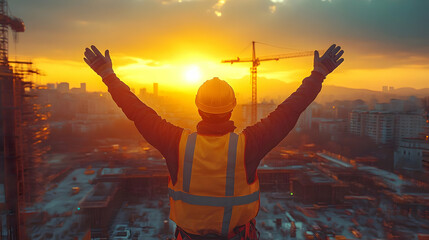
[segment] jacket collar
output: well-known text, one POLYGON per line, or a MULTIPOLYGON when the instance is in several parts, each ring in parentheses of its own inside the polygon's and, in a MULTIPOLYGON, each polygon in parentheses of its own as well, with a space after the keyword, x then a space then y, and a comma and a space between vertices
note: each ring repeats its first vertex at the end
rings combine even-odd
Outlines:
POLYGON ((233 132, 236 127, 235 128, 234 122, 230 120, 221 122, 210 122, 202 120, 197 125, 197 132, 198 134, 207 135, 224 135, 230 132, 233 132))

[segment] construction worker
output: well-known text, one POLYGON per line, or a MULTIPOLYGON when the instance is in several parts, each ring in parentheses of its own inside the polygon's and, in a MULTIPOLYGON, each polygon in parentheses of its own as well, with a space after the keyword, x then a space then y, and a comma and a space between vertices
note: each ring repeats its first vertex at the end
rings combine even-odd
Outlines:
POLYGON ((86 48, 84 61, 101 77, 116 104, 121 108, 128 118, 134 122, 141 135, 165 157, 170 176, 168 186, 170 205, 170 219, 177 224, 175 235, 177 239, 259 239, 259 234, 255 226, 255 219, 259 210, 259 183, 256 171, 261 159, 283 139, 292 130, 300 115, 320 92, 324 78, 341 64, 343 51, 334 44, 320 58, 317 50, 314 55, 314 68, 310 76, 304 79, 300 87, 283 102, 267 117, 255 124, 246 128, 240 133, 234 133, 234 122, 229 119, 236 104, 235 92, 227 82, 216 78, 206 81, 198 90, 195 102, 202 120, 197 124, 197 132, 192 132, 174 125, 161 118, 155 111, 143 103, 131 92, 129 87, 114 74, 108 49, 104 55, 94 46, 86 48))

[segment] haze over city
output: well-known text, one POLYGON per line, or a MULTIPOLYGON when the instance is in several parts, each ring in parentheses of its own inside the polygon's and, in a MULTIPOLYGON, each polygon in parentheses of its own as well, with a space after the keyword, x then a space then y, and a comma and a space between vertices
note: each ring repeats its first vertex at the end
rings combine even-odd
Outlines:
POLYGON ((159 240, 241 239, 264 240, 323 240, 386 239, 429 240, 429 55, 428 1, 420 0, 120 0, 0 0, 0 239, 159 240))

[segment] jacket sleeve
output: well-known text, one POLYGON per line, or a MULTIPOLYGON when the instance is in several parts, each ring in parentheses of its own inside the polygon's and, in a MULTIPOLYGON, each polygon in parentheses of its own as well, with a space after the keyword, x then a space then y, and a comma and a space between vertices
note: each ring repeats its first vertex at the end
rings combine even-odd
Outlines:
POLYGON ((320 73, 313 71, 309 77, 305 78, 299 88, 283 102, 268 116, 257 123, 244 129, 243 131, 246 140, 245 149, 245 160, 247 177, 248 183, 253 182, 256 172, 257 167, 264 156, 283 140, 295 125, 300 115, 314 100, 320 91, 325 77, 320 73))
POLYGON ((146 105, 136 96, 131 92, 129 87, 118 78, 115 74, 110 74, 102 81, 108 86, 108 90, 116 104, 120 107, 127 117, 128 119, 132 120, 140 133, 146 140, 147 142, 160 151, 161 154, 165 157, 171 177, 174 183, 177 177, 178 161, 178 148, 180 139, 183 129, 172 124, 163 119, 151 108, 146 105))

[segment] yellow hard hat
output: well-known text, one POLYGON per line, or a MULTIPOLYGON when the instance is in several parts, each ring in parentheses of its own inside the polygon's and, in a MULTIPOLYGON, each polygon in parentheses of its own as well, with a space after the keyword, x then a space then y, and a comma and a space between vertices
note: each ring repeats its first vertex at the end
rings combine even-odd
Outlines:
POLYGON ((201 85, 197 93, 195 101, 196 105, 198 109, 204 112, 214 114, 218 114, 227 113, 233 110, 236 105, 236 100, 235 96, 234 91, 230 85, 226 82, 216 77, 206 81, 201 85))

